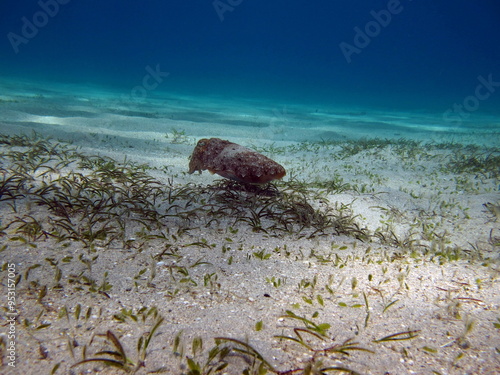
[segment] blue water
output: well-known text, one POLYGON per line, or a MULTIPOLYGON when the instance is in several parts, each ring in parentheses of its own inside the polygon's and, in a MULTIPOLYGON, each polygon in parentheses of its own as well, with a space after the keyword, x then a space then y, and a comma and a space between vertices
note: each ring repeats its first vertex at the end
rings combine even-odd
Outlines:
POLYGON ((143 1, 93 0, 5 0, 0 3, 0 73, 3 78, 104 85, 129 92, 138 86, 148 89, 134 92, 135 96, 152 97, 161 92, 233 98, 255 98, 269 102, 331 105, 386 110, 408 110, 429 112, 440 116, 450 110, 444 120, 452 125, 484 114, 496 116, 500 114, 500 3, 496 0, 469 1, 465 0, 338 1, 326 0, 309 1, 287 0, 147 0, 143 1))

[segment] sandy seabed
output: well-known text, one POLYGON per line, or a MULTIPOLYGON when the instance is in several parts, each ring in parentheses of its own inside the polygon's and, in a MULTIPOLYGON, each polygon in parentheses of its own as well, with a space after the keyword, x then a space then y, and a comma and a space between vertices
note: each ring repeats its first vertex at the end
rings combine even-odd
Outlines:
POLYGON ((319 373, 400 374, 496 374, 500 372, 500 230, 499 157, 500 121, 482 116, 455 128, 443 124, 440 116, 400 112, 382 113, 360 108, 347 110, 278 105, 253 101, 167 95, 143 101, 89 87, 16 85, 4 83, 0 101, 0 213, 0 257, 2 265, 0 373, 106 374, 125 373, 208 374, 319 373), (198 138, 221 137, 254 149, 284 165, 288 176, 270 187, 257 188, 228 183, 208 173, 187 175, 188 158, 198 138))

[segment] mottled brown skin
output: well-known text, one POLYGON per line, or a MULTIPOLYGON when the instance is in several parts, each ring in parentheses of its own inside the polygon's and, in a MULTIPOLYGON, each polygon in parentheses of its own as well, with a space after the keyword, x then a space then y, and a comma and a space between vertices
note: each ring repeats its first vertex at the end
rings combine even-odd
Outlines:
POLYGON ((272 180, 283 178, 286 174, 285 170, 281 165, 261 154, 257 152, 237 144, 217 138, 199 140, 191 156, 189 166, 189 173, 191 174, 197 171, 201 172, 207 170, 212 173, 215 173, 223 177, 245 183, 258 184, 266 183, 272 180))

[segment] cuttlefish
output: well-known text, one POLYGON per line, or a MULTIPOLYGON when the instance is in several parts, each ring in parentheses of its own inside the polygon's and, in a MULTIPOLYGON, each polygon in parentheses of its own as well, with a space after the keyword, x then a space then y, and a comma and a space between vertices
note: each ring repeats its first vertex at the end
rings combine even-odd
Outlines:
POLYGON ((226 178, 244 183, 257 184, 261 184, 266 183, 272 180, 283 178, 286 174, 284 167, 267 157, 255 151, 229 141, 216 138, 200 139, 197 144, 190 158, 189 169, 190 175, 196 171, 208 170, 210 173, 219 175, 226 178))

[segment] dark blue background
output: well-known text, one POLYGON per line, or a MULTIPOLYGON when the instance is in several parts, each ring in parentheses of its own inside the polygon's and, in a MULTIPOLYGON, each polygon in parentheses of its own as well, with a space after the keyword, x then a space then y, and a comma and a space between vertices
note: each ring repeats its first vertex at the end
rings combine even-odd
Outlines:
MULTIPOLYGON (((359 55, 353 55, 351 64, 347 63, 339 47, 340 42, 353 43, 355 26, 362 28, 373 19, 369 11, 387 9, 388 1, 358 0, 244 0, 220 20, 211 0, 71 0, 25 45, 19 45, 19 53, 15 54, 7 36, 10 31, 21 35, 22 17, 32 18, 41 9, 36 0, 3 0, 0 4, 0 70, 3 76, 75 82, 89 82, 129 88, 137 84, 145 74, 145 67, 160 64, 161 70, 171 74, 159 88, 166 90, 206 95, 210 94, 255 97, 302 102, 319 101, 326 103, 420 109, 441 109, 474 93, 478 76, 492 74, 496 81, 500 81, 500 3, 496 0, 401 0, 402 12, 392 16, 392 20, 359 55)), ((481 110, 493 111, 500 108, 500 88, 488 100, 481 103, 481 110)))

